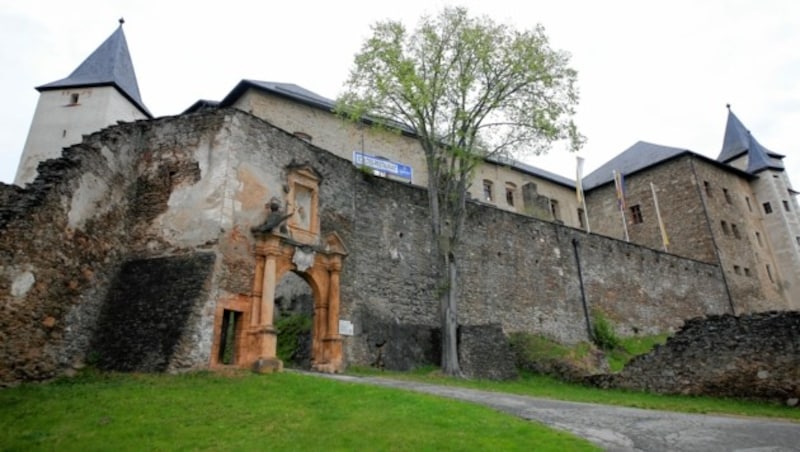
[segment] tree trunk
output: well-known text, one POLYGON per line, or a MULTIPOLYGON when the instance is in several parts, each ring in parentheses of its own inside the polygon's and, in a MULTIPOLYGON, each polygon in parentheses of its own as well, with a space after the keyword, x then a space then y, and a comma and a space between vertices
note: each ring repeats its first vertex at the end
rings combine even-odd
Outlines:
POLYGON ((446 375, 462 377, 458 356, 458 340, 457 335, 458 329, 457 310, 458 302, 458 282, 457 266, 452 254, 444 252, 442 256, 442 269, 441 280, 444 285, 440 298, 441 331, 442 341, 442 372, 446 375))

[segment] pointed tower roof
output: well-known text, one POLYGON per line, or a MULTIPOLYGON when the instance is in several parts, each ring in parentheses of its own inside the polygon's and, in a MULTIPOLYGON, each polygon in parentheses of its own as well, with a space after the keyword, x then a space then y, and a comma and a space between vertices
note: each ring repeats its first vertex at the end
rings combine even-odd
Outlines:
POLYGON ((723 163, 727 163, 748 152, 748 172, 753 173, 769 168, 776 169, 785 169, 781 160, 784 156, 780 154, 773 152, 760 145, 738 118, 731 110, 727 104, 728 114, 722 149, 717 160, 723 163))
POLYGON ((125 20, 120 19, 118 28, 82 63, 67 77, 35 88, 40 91, 66 88, 98 86, 113 86, 139 109, 142 113, 151 119, 152 115, 142 102, 135 73, 122 26, 125 20))

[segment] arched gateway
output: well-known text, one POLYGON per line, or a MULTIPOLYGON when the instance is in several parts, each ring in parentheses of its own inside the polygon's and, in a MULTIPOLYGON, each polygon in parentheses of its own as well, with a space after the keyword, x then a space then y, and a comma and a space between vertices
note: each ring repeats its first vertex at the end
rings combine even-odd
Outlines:
POLYGON ((288 192, 285 213, 280 210, 280 201, 274 198, 269 205, 271 211, 263 225, 252 229, 255 239, 255 268, 251 295, 234 306, 229 303, 218 308, 212 365, 233 364, 239 367, 250 367, 263 372, 281 370, 282 364, 276 355, 277 345, 277 333, 273 325, 276 283, 289 271, 293 271, 305 280, 312 289, 314 301, 314 320, 312 334, 311 364, 313 369, 324 372, 340 372, 343 368, 342 343, 338 328, 340 300, 340 275, 343 259, 348 254, 338 234, 331 232, 321 238, 319 232, 318 199, 320 175, 307 164, 288 167, 288 192), (233 340, 229 352, 235 357, 226 362, 226 343, 229 333, 233 340))

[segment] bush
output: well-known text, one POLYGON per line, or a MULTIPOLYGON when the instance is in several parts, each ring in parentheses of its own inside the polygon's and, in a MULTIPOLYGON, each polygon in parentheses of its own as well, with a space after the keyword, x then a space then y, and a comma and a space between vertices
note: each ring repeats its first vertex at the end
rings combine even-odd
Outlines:
POLYGON ((620 347, 621 341, 615 330, 613 325, 605 316, 601 311, 594 311, 592 315, 592 324, 593 340, 596 345, 603 350, 609 351, 614 350, 620 347))
POLYGON ((309 336, 311 331, 313 322, 310 316, 303 314, 292 314, 278 319, 275 324, 278 338, 277 345, 277 357, 286 363, 294 361, 298 350, 299 342, 303 336, 309 336))

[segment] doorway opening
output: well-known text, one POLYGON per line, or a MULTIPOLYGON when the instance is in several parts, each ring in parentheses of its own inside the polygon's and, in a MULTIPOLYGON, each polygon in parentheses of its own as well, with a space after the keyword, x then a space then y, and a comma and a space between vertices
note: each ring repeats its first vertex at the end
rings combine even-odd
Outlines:
POLYGON ((232 365, 237 363, 237 345, 241 336, 242 312, 232 310, 224 309, 219 337, 220 341, 218 352, 217 362, 224 365, 232 365))
POLYGON ((290 271, 282 277, 275 290, 275 312, 274 325, 277 332, 277 357, 283 361, 285 367, 304 369, 312 369, 314 308, 314 296, 311 286, 299 275, 290 271))

